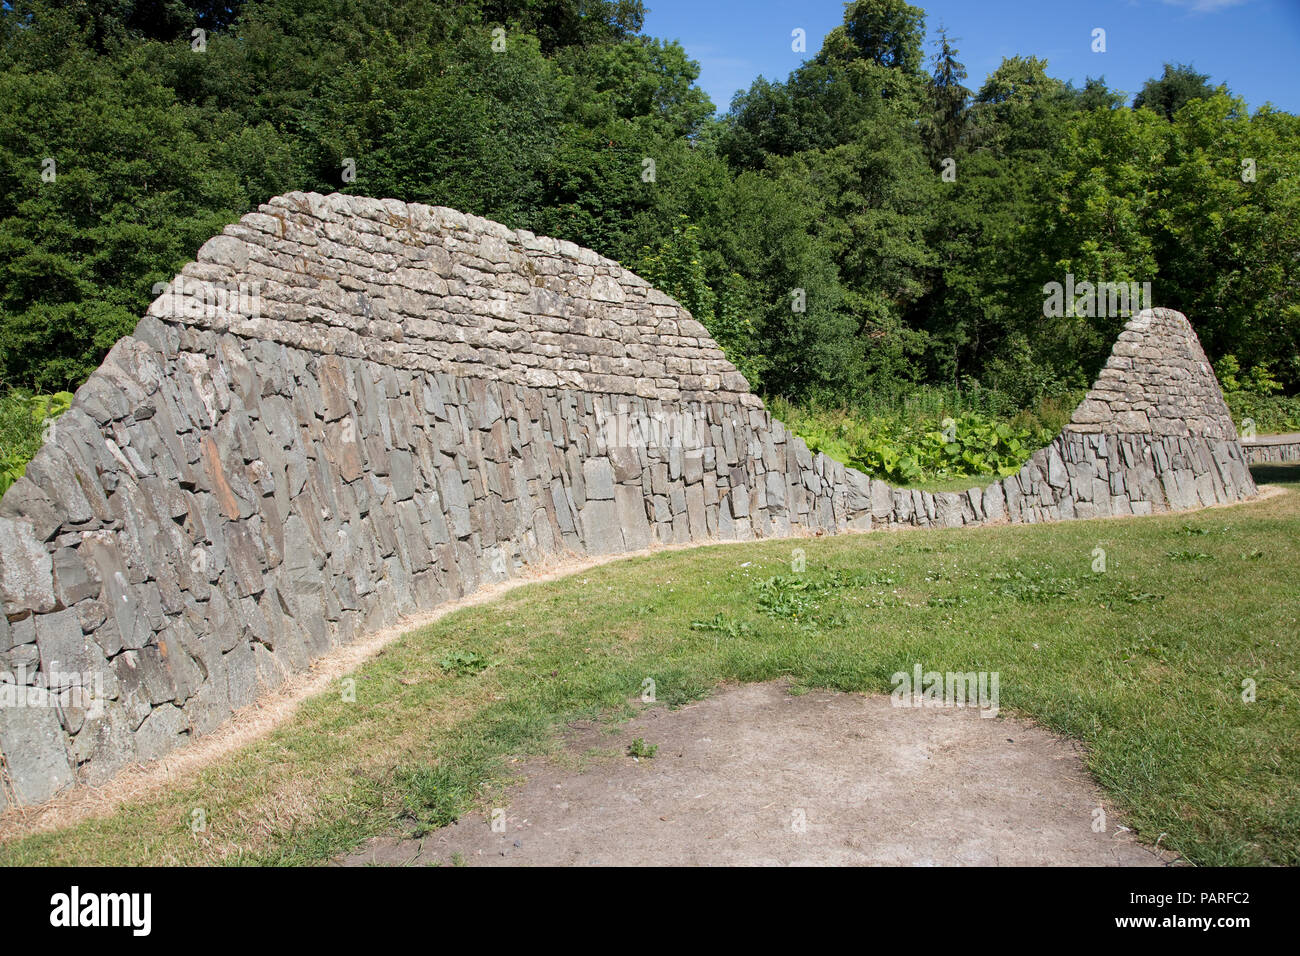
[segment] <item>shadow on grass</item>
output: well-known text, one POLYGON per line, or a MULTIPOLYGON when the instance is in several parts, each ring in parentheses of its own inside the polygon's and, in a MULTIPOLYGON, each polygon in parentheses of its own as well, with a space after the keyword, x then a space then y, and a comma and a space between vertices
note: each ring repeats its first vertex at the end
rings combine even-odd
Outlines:
POLYGON ((1257 484, 1300 484, 1300 463, 1263 463, 1253 465, 1249 468, 1257 484))

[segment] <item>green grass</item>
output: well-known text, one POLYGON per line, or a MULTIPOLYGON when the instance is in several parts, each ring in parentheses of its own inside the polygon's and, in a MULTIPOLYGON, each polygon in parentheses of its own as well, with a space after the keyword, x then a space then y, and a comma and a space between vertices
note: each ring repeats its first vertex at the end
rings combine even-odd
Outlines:
POLYGON ((676 706, 708 694, 722 682, 788 679, 798 687, 888 693, 891 673, 922 663, 928 670, 999 671, 1002 714, 1023 716, 1084 742, 1088 768, 1141 837, 1203 864, 1299 864, 1300 836, 1300 468, 1257 469, 1261 480, 1287 481, 1287 494, 1264 501, 1185 515, 1025 526, 896 532, 701 548, 626 560, 513 591, 491 604, 465 609, 402 639, 356 672, 356 703, 335 692, 311 699, 283 729, 211 765, 193 780, 74 827, 0 844, 0 864, 318 863, 388 830, 423 833, 474 807, 488 807, 510 775, 510 758, 551 748, 565 723, 579 718, 616 720, 638 711, 644 678, 653 678, 659 706, 676 706), (189 824, 194 808, 204 809, 209 828, 194 835, 189 824), (805 550, 806 571, 791 570, 794 548, 805 550), (1091 570, 1098 547, 1106 550, 1106 573, 1091 570), (1255 681, 1256 701, 1243 702, 1242 683, 1255 681))

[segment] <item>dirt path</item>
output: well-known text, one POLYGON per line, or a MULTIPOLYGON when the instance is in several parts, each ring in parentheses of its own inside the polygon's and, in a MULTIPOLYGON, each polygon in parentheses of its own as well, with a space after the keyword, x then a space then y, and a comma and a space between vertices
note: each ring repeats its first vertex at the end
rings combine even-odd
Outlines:
POLYGON ((589 724, 572 728, 564 755, 522 763, 522 780, 508 791, 501 833, 480 813, 420 839, 377 839, 339 863, 347 865, 463 862, 469 865, 1163 865, 1173 860, 1141 846, 1118 822, 1084 768, 1078 746, 1018 720, 981 718, 975 710, 896 708, 887 697, 814 691, 795 697, 781 684, 730 686, 706 700, 672 711, 657 706, 611 731, 589 724), (623 750, 637 736, 659 749, 653 759, 632 760, 623 750), (1097 808, 1107 811, 1105 832, 1093 832, 1097 808))

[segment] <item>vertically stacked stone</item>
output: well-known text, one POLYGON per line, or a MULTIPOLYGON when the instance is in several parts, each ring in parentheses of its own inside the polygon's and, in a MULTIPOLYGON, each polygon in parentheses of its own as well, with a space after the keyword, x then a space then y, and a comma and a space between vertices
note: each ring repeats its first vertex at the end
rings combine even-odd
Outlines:
POLYGON ((772 418, 698 322, 669 297, 590 250, 445 209, 385 200, 296 193, 276 198, 208 242, 80 390, 21 480, 0 500, 0 668, 10 680, 0 686, 0 805, 38 803, 71 784, 101 782, 128 763, 155 758, 222 721, 338 645, 546 561, 709 539, 734 540, 902 525, 946 527, 990 521, 1137 513, 1241 499, 1254 491, 1215 382, 1185 318, 1160 311, 1131 324, 1074 423, 1012 479, 957 495, 891 488, 810 450, 772 418))

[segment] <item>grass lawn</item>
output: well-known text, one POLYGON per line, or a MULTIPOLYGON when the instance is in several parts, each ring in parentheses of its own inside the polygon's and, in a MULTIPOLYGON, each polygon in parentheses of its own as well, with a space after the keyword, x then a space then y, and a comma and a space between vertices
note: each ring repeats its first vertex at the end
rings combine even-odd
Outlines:
POLYGON ((355 673, 355 703, 334 692, 310 700, 283 729, 215 763, 191 782, 74 827, 0 844, 0 864, 318 863, 390 829, 427 830, 492 799, 510 773, 510 757, 553 747, 556 731, 572 718, 631 714, 646 676, 655 680, 660 707, 697 699, 722 682, 788 678, 806 687, 887 693, 893 671, 1000 671, 1002 713, 1023 716, 1086 742, 1090 770, 1141 836, 1203 864, 1300 864, 1300 467, 1256 468, 1257 479, 1286 485, 1286 495, 1242 506, 1154 518, 876 534, 714 546, 622 561, 512 592, 494 603, 464 610, 403 638, 355 673), (206 814, 207 831, 191 833, 193 810, 206 814), (791 570, 795 548, 805 551, 806 570, 791 570), (1093 571, 1096 548, 1105 550, 1106 572, 1093 571), (1243 681, 1254 681, 1255 700, 1243 701, 1243 681))

